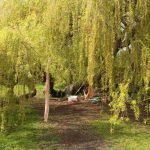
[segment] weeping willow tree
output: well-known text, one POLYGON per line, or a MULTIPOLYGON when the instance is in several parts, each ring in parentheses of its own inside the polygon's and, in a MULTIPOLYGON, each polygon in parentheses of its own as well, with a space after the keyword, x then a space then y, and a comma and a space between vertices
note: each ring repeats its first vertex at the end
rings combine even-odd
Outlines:
MULTIPOLYGON (((140 113, 139 106, 147 99, 149 98, 150 60, 150 9, 149 11, 150 4, 149 0, 124 0, 126 1, 118 0, 93 0, 89 1, 85 0, 75 0, 71 1, 67 0, 15 0, 9 1, 0 1, 0 44, 0 56, 1 60, 0 69, 0 81, 1 89, 6 88, 11 90, 14 96, 13 89, 18 84, 29 86, 29 90, 33 90, 35 83, 38 83, 43 70, 51 73, 56 78, 56 82, 64 84, 68 84, 79 81, 79 82, 88 81, 90 87, 94 88, 99 87, 102 89, 108 88, 111 99, 111 105, 113 117, 111 119, 112 124, 114 124, 120 120, 120 115, 124 116, 127 109, 126 105, 128 102, 135 113, 135 116, 138 120, 140 113), (48 65, 49 58, 51 63, 48 65)), ((1 123, 4 117, 2 114, 1 119, 1 123)))
POLYGON ((63 71, 69 73, 66 77, 74 81, 74 79, 87 79, 91 87, 94 86, 101 85, 102 88, 107 87, 109 88, 109 93, 112 97, 112 101, 111 105, 113 114, 112 122, 116 123, 119 120, 120 114, 126 112, 126 103, 130 103, 135 113, 135 117, 138 119, 140 113, 139 110, 139 103, 143 101, 144 97, 148 98, 149 94, 148 92, 149 86, 149 14, 149 0, 143 2, 140 0, 136 0, 121 1, 117 0, 113 1, 100 1, 94 0, 89 2, 82 0, 80 1, 75 1, 71 2, 67 1, 59 1, 55 2, 55 10, 57 15, 55 16, 53 21, 56 22, 61 20, 61 24, 55 25, 54 29, 60 28, 54 33, 59 33, 55 35, 57 44, 53 44, 57 47, 55 49, 57 52, 55 56, 60 58, 60 63, 58 60, 58 64, 62 64, 63 71))
POLYGON ((0 33, 0 44, 1 42, 0 51, 1 64, 0 73, 0 82, 1 92, 4 93, 0 98, 1 102, 1 120, 0 118, 1 131, 6 129, 10 129, 18 125, 23 122, 24 116, 24 96, 18 95, 18 94, 22 87, 22 94, 25 95, 27 87, 29 92, 33 90, 36 82, 38 69, 38 54, 35 49, 35 46, 33 42, 35 38, 34 33, 36 29, 37 32, 38 27, 34 30, 31 29, 35 26, 34 13, 30 13, 32 7, 21 1, 5 1, 0 3, 1 9, 0 27, 1 25, 0 33), (29 24, 32 23, 32 26, 29 24))

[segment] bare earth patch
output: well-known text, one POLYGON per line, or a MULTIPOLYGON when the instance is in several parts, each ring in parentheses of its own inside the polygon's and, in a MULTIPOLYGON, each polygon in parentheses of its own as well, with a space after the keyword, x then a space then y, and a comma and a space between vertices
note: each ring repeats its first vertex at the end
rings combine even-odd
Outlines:
MULTIPOLYGON (((50 149, 73 150, 108 150, 112 149, 112 148, 110 144, 106 142, 99 136, 93 134, 88 127, 88 122, 93 120, 97 120, 100 119, 100 106, 94 105, 91 104, 86 101, 81 101, 77 103, 71 104, 66 101, 50 100, 50 104, 49 123, 47 124, 51 124, 55 130, 55 133, 61 140, 59 144, 53 144, 50 149)), ((32 102, 32 107, 39 111, 41 115, 41 117, 43 117, 44 107, 44 100, 37 101, 35 98, 32 102)))

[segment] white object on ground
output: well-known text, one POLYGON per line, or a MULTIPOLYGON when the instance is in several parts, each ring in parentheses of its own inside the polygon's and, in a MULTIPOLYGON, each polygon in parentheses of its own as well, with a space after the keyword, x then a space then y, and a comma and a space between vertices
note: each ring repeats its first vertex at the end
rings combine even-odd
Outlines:
POLYGON ((68 102, 77 102, 78 100, 78 96, 69 96, 68 98, 68 102))

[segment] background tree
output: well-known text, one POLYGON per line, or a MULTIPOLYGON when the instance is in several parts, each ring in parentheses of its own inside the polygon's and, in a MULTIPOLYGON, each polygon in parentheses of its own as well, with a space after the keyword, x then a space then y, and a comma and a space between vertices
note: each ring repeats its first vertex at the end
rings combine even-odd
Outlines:
MULTIPOLYGON (((14 88, 18 85, 26 85, 31 92, 34 88, 36 83, 39 83, 42 75, 43 71, 47 71, 47 64, 49 57, 51 60, 51 64, 48 71, 56 78, 56 84, 65 85, 77 82, 83 82, 88 81, 90 87, 94 88, 98 87, 102 89, 109 89, 108 93, 111 97, 111 101, 110 105, 112 109, 113 116, 111 120, 114 125, 120 118, 120 114, 125 114, 127 109, 126 105, 129 104, 135 113, 135 116, 138 120, 140 113, 139 105, 146 103, 144 101, 149 98, 150 58, 150 25, 149 21, 150 15, 150 4, 149 0, 124 0, 126 1, 118 0, 93 0, 89 1, 83 0, 76 0, 72 1, 66 0, 42 0, 28 0, 24 1, 20 0, 15 0, 9 1, 0 1, 0 55, 1 60, 0 69, 0 78, 1 90, 8 89, 9 94, 5 94, 3 100, 7 101, 7 106, 12 106, 11 102, 15 103, 17 97, 14 95, 14 88), (13 100, 9 99, 13 96, 13 100)), ((4 118, 4 110, 1 117, 4 118)), ((1 120, 2 128, 4 125, 1 120)))

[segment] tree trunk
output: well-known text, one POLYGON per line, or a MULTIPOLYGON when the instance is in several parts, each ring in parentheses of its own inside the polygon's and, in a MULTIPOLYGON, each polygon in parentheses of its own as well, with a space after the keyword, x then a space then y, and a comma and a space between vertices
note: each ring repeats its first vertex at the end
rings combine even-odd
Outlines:
POLYGON ((90 98, 94 96, 94 90, 92 86, 89 86, 88 88, 88 92, 86 94, 84 91, 84 98, 86 99, 90 98))
POLYGON ((45 105, 44 118, 44 122, 47 122, 48 121, 49 111, 49 102, 50 94, 49 96, 50 83, 50 79, 48 69, 46 75, 45 89, 45 105))

